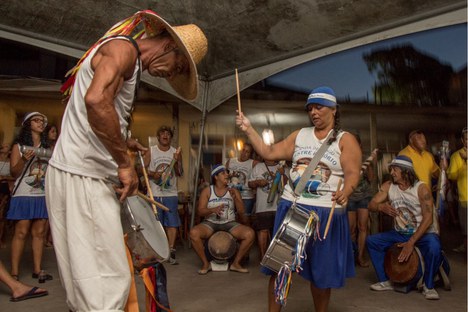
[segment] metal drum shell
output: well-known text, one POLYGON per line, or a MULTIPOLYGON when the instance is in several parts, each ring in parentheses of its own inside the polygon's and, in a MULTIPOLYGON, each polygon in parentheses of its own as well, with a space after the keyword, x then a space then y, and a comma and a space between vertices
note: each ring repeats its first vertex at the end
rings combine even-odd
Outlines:
POLYGON ((166 261, 170 255, 170 249, 164 229, 162 225, 155 215, 150 204, 143 199, 137 196, 132 196, 127 198, 122 205, 121 216, 123 231, 127 235, 126 243, 131 253, 133 264, 136 270, 140 270, 156 263, 166 261))
MULTIPOLYGON (((297 207, 291 207, 287 213, 280 227, 273 238, 261 262, 261 265, 267 267, 273 271, 278 272, 285 262, 292 263, 296 252, 296 245, 299 238, 305 231, 310 217, 310 213, 297 207)), ((311 232, 313 233, 317 223, 313 223, 311 232)))

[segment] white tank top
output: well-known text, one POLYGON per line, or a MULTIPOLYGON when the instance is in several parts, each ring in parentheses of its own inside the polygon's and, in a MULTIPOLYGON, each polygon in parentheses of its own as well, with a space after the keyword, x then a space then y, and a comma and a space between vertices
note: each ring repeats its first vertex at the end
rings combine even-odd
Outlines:
POLYGON ((204 219, 213 223, 218 224, 224 224, 235 220, 235 207, 233 199, 228 189, 222 196, 216 196, 213 185, 210 185, 210 195, 207 206, 208 209, 212 209, 217 207, 223 204, 225 207, 222 215, 218 217, 215 213, 209 215, 204 219))
MULTIPOLYGON (((341 151, 339 145, 340 140, 345 132, 340 131, 336 139, 329 147, 322 157, 301 195, 296 202, 307 205, 332 208, 332 192, 335 192, 340 178, 343 179, 344 176, 340 161, 341 151)), ((295 187, 304 171, 324 141, 317 138, 314 132, 314 127, 307 127, 300 130, 296 138, 292 166, 290 172, 290 179, 295 187)), ((296 200, 295 199, 294 193, 289 182, 285 187, 282 198, 292 201, 296 200)), ((335 204, 337 209, 342 208, 340 204, 335 204)))
MULTIPOLYGON (((104 41, 92 51, 82 64, 77 74, 72 94, 66 108, 62 122, 61 133, 55 147, 53 155, 50 161, 50 165, 64 171, 84 176, 100 179, 117 177, 117 165, 113 158, 91 128, 88 122, 88 118, 84 98, 94 76, 94 72, 91 66, 91 62, 95 54, 100 47, 111 40, 130 40, 123 37, 111 38, 104 41)), ((115 108, 118 116, 122 138, 127 140, 127 129, 134 102, 135 90, 140 70, 140 63, 137 59, 132 77, 124 82, 114 100, 115 108)))
POLYGON ((174 157, 174 153, 176 152, 176 148, 171 146, 168 151, 161 151, 157 145, 151 147, 151 160, 149 166, 149 171, 158 172, 163 172, 163 176, 157 181, 150 179, 150 183, 153 196, 160 197, 164 197, 177 196, 177 177, 175 173, 174 169, 169 171, 169 167, 174 157))
POLYGON ((231 158, 229 161, 230 180, 229 182, 230 186, 237 189, 241 194, 242 199, 250 199, 254 198, 253 190, 249 188, 248 183, 252 170, 253 166, 253 160, 249 159, 243 162, 238 161, 237 158, 231 158))
MULTIPOLYGON (((419 181, 413 186, 403 191, 395 184, 391 184, 389 189, 388 196, 391 204, 398 212, 398 216, 394 220, 394 229, 398 232, 404 234, 411 235, 417 230, 421 223, 422 219, 422 211, 418 195, 419 186, 424 182, 419 181)), ((433 222, 426 232, 427 233, 437 233, 437 228, 433 222)))
POLYGON ((256 191, 256 206, 255 212, 258 213, 272 211, 276 211, 277 205, 277 199, 281 196, 276 193, 275 199, 270 203, 267 202, 268 196, 275 178, 275 174, 280 166, 279 164, 268 166, 268 170, 266 164, 262 162, 257 164, 252 171, 252 175, 249 181, 262 180, 267 180, 268 184, 263 187, 258 187, 256 191), (269 174, 272 172, 273 176, 269 174))

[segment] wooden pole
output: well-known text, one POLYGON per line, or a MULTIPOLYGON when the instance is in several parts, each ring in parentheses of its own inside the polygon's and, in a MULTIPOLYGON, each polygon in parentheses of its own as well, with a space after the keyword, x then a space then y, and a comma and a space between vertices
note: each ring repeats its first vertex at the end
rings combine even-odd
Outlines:
MULTIPOLYGON (((141 151, 138 151, 139 158, 142 166, 143 175, 145 180, 145 182, 147 189, 148 194, 151 199, 153 199, 153 196, 147 173, 142 155, 141 156, 141 151)), ((155 215, 157 215, 157 211, 156 206, 154 203, 151 203, 152 208, 155 215)))
POLYGON ((236 84, 237 92, 238 108, 238 114, 240 115, 242 111, 241 110, 241 106, 240 93, 239 80, 238 75, 238 71, 236 67, 235 72, 236 84))

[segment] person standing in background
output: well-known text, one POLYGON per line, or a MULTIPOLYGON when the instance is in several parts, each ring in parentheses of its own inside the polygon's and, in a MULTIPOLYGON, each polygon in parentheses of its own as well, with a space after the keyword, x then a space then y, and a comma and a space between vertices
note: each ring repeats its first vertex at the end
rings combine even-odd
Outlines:
POLYGON ((163 210, 158 207, 158 215, 166 231, 171 252, 170 255, 169 263, 174 265, 178 264, 175 253, 175 244, 178 228, 181 224, 178 212, 178 198, 177 177, 183 176, 182 155, 179 147, 178 150, 170 145, 173 137, 173 131, 167 126, 162 125, 157 131, 158 144, 151 147, 149 153, 145 153, 145 164, 148 168, 148 174, 150 178, 150 185, 155 200, 169 208, 169 212, 163 210))
MULTIPOLYGON (((365 258, 365 250, 366 252, 365 242, 368 232, 368 226, 369 216, 368 205, 373 196, 371 184, 374 178, 374 168, 372 162, 366 163, 365 169, 363 161, 359 183, 353 192, 349 197, 349 201, 347 205, 348 218, 352 241, 355 249, 357 246, 357 262, 360 267, 368 267, 369 263, 365 258)), ((362 150, 362 146, 360 136, 354 133, 354 135, 362 150)))
POLYGON ((260 255, 260 259, 263 259, 268 247, 269 240, 272 236, 276 211, 277 203, 281 195, 277 192, 285 182, 285 176, 283 167, 276 161, 265 160, 264 162, 260 162, 253 168, 251 177, 248 183, 249 187, 256 190, 255 217, 252 226, 257 234, 257 239, 260 255), (275 177, 278 173, 280 177, 279 185, 276 185, 276 189, 272 190, 273 184, 275 181, 275 177), (270 192, 275 192, 270 202, 268 202, 270 192))
POLYGON ((455 253, 456 252, 466 253, 467 239, 467 167, 467 128, 462 129, 462 136, 461 140, 463 144, 463 147, 455 152, 450 159, 450 164, 447 173, 448 179, 456 181, 458 193, 458 216, 460 223, 460 225, 464 239, 463 243, 454 249, 455 253))
POLYGON ((436 163, 433 156, 427 149, 427 143, 426 138, 422 130, 414 130, 409 133, 408 138, 409 142, 407 146, 397 154, 402 155, 409 157, 411 159, 414 166, 414 170, 417 176, 420 181, 426 183, 430 190, 432 190, 432 178, 438 178, 440 173, 439 167, 436 163))
POLYGON ((258 162, 258 161, 252 159, 253 149, 252 145, 248 143, 245 143, 238 157, 228 159, 225 166, 229 173, 229 183, 231 187, 235 188, 240 191, 242 199, 244 203, 245 210, 245 214, 248 220, 250 226, 250 217, 253 211, 255 203, 255 195, 252 189, 249 187, 248 182, 252 172, 252 170, 258 162))
POLYGON ((11 274, 14 278, 19 279, 19 270, 20 262, 27 236, 30 231, 32 238, 33 268, 32 277, 38 279, 40 283, 53 279, 51 275, 42 270, 42 259, 46 226, 46 222, 48 218, 48 214, 46 206, 45 189, 45 177, 48 166, 48 159, 38 157, 32 149, 23 150, 22 147, 39 148, 49 148, 44 130, 47 125, 47 117, 39 112, 27 113, 23 120, 20 132, 14 143, 11 153, 10 171, 12 176, 16 178, 9 209, 7 215, 7 219, 15 221, 15 228, 11 248, 11 274))
POLYGON ((0 248, 6 248, 5 235, 5 227, 6 223, 5 216, 9 201, 10 197, 10 191, 13 187, 15 179, 11 176, 10 171, 10 144, 1 143, 0 146, 0 248))

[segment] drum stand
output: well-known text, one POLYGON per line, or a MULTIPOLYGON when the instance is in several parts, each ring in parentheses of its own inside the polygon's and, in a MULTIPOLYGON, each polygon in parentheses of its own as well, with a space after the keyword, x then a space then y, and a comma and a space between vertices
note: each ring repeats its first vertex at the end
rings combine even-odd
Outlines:
POLYGON ((220 261, 212 260, 210 263, 212 270, 212 271, 217 272, 223 272, 228 271, 229 267, 229 262, 227 261, 223 261, 225 262, 220 263, 220 261))

